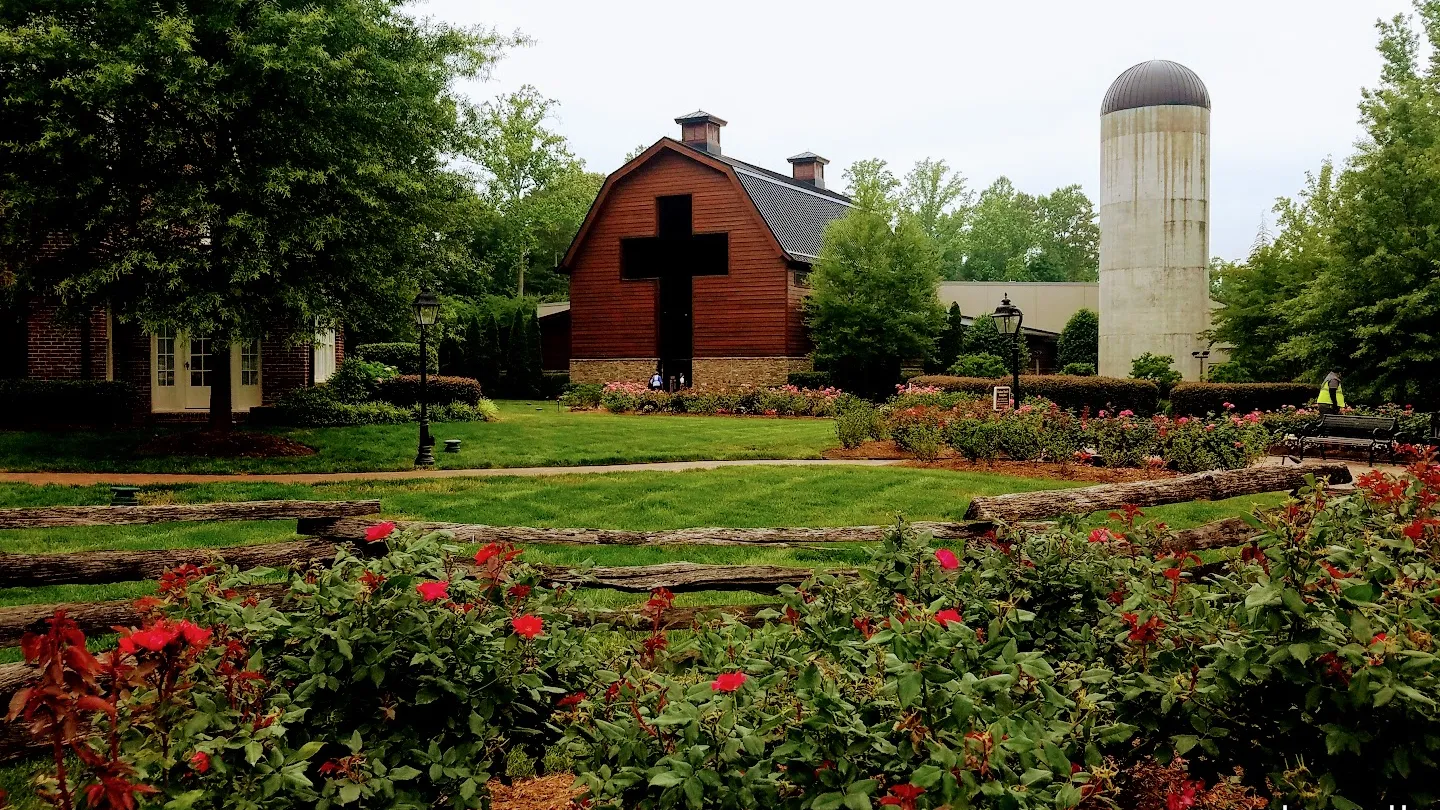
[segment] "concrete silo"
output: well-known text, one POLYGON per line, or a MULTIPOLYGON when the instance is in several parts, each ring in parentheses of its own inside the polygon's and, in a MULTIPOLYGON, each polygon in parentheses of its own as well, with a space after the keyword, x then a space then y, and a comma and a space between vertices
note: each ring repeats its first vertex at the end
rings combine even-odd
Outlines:
POLYGON ((1154 60, 1131 67, 1114 80, 1103 101, 1101 119, 1100 263, 1099 268, 1099 373, 1106 376, 1128 377, 1132 359, 1146 352, 1171 356, 1186 379, 1197 379, 1201 369, 1191 352, 1208 348, 1199 334, 1210 327, 1210 302, 1208 293, 1210 98, 1197 74, 1174 61, 1154 60))

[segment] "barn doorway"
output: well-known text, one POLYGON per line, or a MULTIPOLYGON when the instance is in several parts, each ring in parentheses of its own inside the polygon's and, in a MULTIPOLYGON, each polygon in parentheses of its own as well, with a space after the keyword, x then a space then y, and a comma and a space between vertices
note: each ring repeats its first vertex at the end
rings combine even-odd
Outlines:
POLYGON ((653 280, 656 284, 656 350, 662 376, 668 385, 683 378, 687 385, 695 382, 693 378, 693 277, 700 275, 728 275, 728 232, 694 234, 693 229, 693 199, 691 195, 669 195, 656 198, 656 236, 623 238, 621 248, 621 276, 628 280, 653 280))

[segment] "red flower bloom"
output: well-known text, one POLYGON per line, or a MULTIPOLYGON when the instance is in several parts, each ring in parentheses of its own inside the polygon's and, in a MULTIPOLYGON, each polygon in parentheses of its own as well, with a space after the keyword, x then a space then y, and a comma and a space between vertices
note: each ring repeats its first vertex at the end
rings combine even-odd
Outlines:
POLYGON ((1146 645, 1156 642, 1159 637, 1159 631, 1165 628, 1166 624, 1156 616, 1152 616, 1144 622, 1140 622, 1137 615, 1133 613, 1123 613, 1122 620, 1130 627, 1129 640, 1133 643, 1146 645))
POLYGON ((385 576, 372 571, 367 571, 361 576, 359 581, 363 584, 367 591, 373 591, 378 590, 379 586, 387 580, 385 576))
POLYGON ((526 599, 530 594, 533 588, 529 585, 515 585, 509 589, 508 594, 515 599, 526 599))
POLYGON ((202 774, 207 772, 210 767, 210 756, 204 752, 197 751, 189 758, 189 762, 193 770, 202 774))
POLYGON ((1101 527, 1093 530, 1088 536, 1088 542, 1093 543, 1106 543, 1116 538, 1108 528, 1101 527))
POLYGON ((448 590, 449 582, 445 580, 439 580, 421 583, 416 586, 417 591, 425 602, 429 602, 448 598, 448 590))
POLYGON ((917 798, 926 791, 922 788, 909 784, 902 784, 891 787, 888 796, 879 799, 878 804, 885 806, 895 806, 905 810, 915 810, 917 798))
POLYGON ((944 570, 952 570, 958 568, 959 564, 959 560, 953 551, 949 549, 943 548, 935 551, 934 556, 944 570))
POLYGON ((490 559, 503 552, 503 547, 498 543, 491 543, 478 550, 474 558, 476 563, 483 565, 490 559))
POLYGON ((718 675, 711 685, 713 690, 719 692, 733 692, 740 688, 749 678, 744 672, 738 672, 724 673, 718 675))
POLYGON ((385 521, 368 527, 365 533, 365 541, 371 543, 383 540, 392 534, 396 528, 396 524, 392 521, 385 521))
POLYGON ((588 693, 580 691, 575 693, 567 695, 560 699, 557 703, 557 707, 566 707, 578 705, 586 699, 588 693))
POLYGON ((182 620, 178 626, 178 630, 185 640, 191 647, 202 648, 208 645, 213 635, 213 630, 196 626, 187 620, 182 620))
POLYGON ((1387 640, 1388 636, 1385 632, 1377 633, 1372 637, 1371 645, 1383 644, 1387 640))
POLYGON ((621 681, 616 681, 608 686, 605 693, 605 699, 607 703, 612 702, 618 697, 621 689, 621 681))
POLYGON ((942 628, 948 628, 950 623, 963 624, 963 617, 954 609, 945 609, 935 613, 935 618, 942 626, 942 628))
POLYGON ((333 761, 328 761, 319 766, 318 771, 320 775, 325 776, 335 772, 339 769, 337 764, 333 761))
POLYGON ((1166 810, 1186 810, 1195 806, 1197 789, 1204 785, 1200 782, 1189 780, 1184 780, 1180 790, 1168 794, 1166 798, 1166 810))
POLYGON ((1182 570, 1177 567, 1175 568, 1168 568, 1162 571, 1163 576, 1170 580, 1174 583, 1178 583, 1182 574, 1182 570))
POLYGON ((543 620, 539 617, 527 614, 512 619, 512 626, 516 633, 522 637, 528 639, 533 639, 542 634, 543 630, 543 620))

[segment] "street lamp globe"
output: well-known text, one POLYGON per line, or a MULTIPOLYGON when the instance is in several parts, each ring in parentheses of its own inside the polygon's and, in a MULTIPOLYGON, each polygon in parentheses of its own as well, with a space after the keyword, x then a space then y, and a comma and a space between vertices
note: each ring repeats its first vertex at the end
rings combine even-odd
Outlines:
POLYGON ((438 319, 440 308, 440 302, 437 296, 427 291, 422 291, 414 298, 413 305, 416 326, 427 326, 434 325, 438 319))
POLYGON ((992 316, 999 332, 1003 334, 1012 335, 1018 333, 1023 319, 1023 314, 1021 310, 1012 304, 1007 294, 1003 299, 1001 304, 996 308, 992 316))

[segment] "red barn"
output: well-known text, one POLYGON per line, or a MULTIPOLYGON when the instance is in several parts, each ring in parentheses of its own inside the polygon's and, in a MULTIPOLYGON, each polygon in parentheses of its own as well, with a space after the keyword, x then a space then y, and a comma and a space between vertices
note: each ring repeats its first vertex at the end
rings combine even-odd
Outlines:
POLYGON ((809 345, 802 316, 808 271, 819 252, 826 224, 849 211, 850 198, 824 188, 825 159, 808 152, 790 158, 791 177, 722 155, 719 135, 726 122, 702 110, 677 119, 682 139, 664 138, 608 176, 559 269, 570 275, 570 377, 573 382, 646 381, 659 369, 668 381, 711 387, 782 384, 790 372, 810 369, 809 345))

